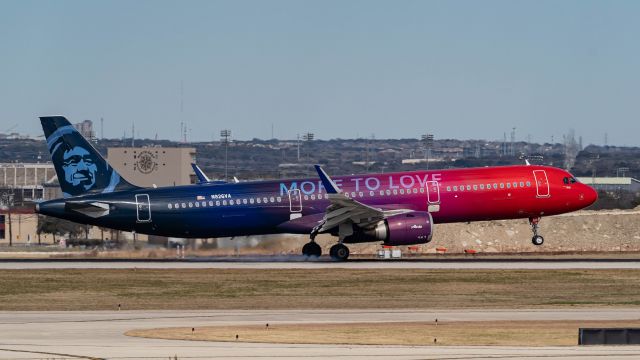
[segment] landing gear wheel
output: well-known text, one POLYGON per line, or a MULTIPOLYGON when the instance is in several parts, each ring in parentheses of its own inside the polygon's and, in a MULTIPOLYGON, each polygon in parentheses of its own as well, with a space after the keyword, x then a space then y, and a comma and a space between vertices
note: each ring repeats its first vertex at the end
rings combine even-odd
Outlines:
POLYGON ((532 237, 532 243, 537 246, 539 246, 543 244, 544 243, 544 239, 543 237, 539 235, 536 235, 532 237))
POLYGON ((538 234, 539 225, 540 217, 536 217, 534 218, 530 218, 529 221, 530 224, 533 232, 532 243, 537 246, 541 246, 544 242, 544 238, 538 234))
POLYGON ((302 251, 303 255, 307 256, 311 256, 320 257, 322 252, 321 248, 317 243, 313 242, 308 242, 310 243, 307 243, 303 246, 302 251))
POLYGON ((349 251, 348 247, 342 244, 336 244, 330 248, 330 255, 334 260, 341 261, 346 261, 349 256, 349 251))

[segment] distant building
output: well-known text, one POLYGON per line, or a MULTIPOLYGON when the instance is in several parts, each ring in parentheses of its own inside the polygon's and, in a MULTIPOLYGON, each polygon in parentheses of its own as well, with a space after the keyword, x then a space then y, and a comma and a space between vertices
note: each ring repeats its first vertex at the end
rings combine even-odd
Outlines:
POLYGON ((96 139, 95 133, 93 129, 93 122, 90 120, 84 120, 83 122, 74 124, 74 127, 80 132, 83 137, 92 141, 95 141, 96 139))
POLYGON ((640 181, 636 179, 629 177, 578 177, 577 179, 581 182, 587 185, 591 186, 597 190, 608 191, 606 192, 623 191, 635 193, 640 193, 640 181))
POLYGON ((190 164, 195 161, 196 148, 132 147, 118 147, 116 148, 108 148, 108 162, 126 179, 136 185, 146 187, 158 186, 159 187, 166 186, 187 185, 195 182, 195 175, 190 164))
POLYGON ((52 163, 0 163, 0 198, 0 202, 18 204, 39 200, 47 200, 62 197, 61 191, 57 185, 57 178, 54 167, 52 163))

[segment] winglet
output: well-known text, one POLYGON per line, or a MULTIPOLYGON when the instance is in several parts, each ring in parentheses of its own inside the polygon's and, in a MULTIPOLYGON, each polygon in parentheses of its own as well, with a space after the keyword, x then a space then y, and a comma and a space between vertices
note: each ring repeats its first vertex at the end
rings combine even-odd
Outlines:
POLYGON ((208 183, 212 181, 206 176, 206 175, 195 163, 191 163, 191 165, 195 173, 199 183, 208 183))
POLYGON ((328 194, 337 194, 341 192, 337 185, 334 182, 326 173, 322 168, 320 165, 314 165, 315 168, 322 182, 322 183, 328 194))

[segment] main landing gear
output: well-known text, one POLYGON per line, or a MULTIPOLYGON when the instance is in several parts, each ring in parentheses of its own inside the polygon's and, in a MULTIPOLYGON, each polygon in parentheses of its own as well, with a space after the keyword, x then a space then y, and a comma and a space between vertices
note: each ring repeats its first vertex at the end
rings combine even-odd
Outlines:
POLYGON ((320 257, 322 253, 322 249, 321 248, 315 241, 311 240, 311 241, 307 243, 303 246, 302 251, 303 255, 309 257, 313 256, 316 257, 320 257))
MULTIPOLYGON (((315 238, 318 233, 320 225, 313 229, 310 235, 310 242, 309 242, 303 246, 302 251, 303 255, 309 257, 313 256, 316 257, 320 257, 322 253, 321 247, 315 242, 315 238)), ((338 244, 333 245, 330 249, 330 255, 333 260, 340 261, 344 261, 348 259, 350 252, 347 246, 342 243, 344 236, 340 236, 340 240, 338 244)))
POLYGON ((536 217, 534 218, 530 218, 529 221, 532 228, 533 235, 532 239, 532 243, 537 246, 543 245, 544 241, 544 240, 543 236, 539 235, 538 234, 538 224, 540 220, 540 217, 536 217))
POLYGON ((349 255, 349 248, 343 244, 339 243, 334 245, 330 248, 330 255, 334 260, 339 261, 344 261, 348 259, 349 255))

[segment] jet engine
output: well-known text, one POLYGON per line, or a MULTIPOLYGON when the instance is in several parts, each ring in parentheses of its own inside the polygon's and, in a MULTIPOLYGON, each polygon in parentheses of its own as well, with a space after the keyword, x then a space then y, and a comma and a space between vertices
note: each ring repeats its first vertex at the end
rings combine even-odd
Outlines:
POLYGON ((427 243, 432 240, 433 228, 433 221, 430 213, 417 211, 389 217, 381 221, 372 227, 364 229, 354 226, 354 233, 344 239, 344 243, 356 243, 365 242, 382 241, 387 245, 395 246, 421 244, 427 243))

